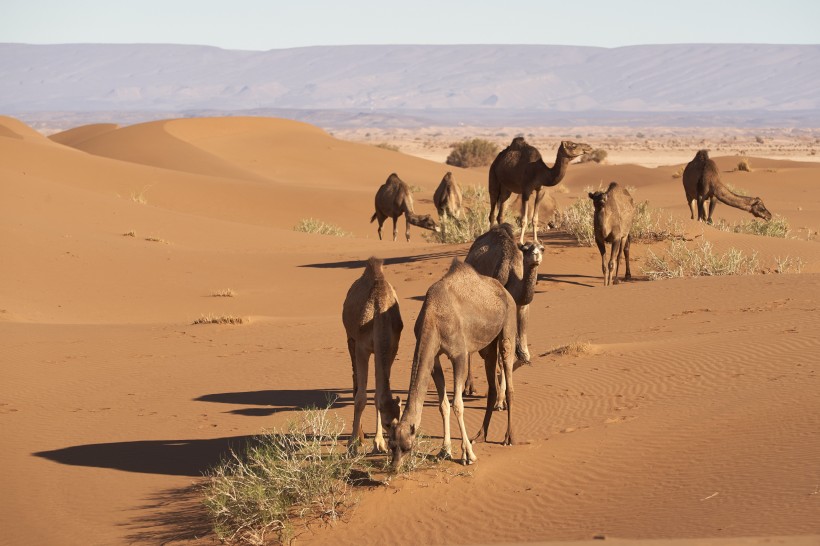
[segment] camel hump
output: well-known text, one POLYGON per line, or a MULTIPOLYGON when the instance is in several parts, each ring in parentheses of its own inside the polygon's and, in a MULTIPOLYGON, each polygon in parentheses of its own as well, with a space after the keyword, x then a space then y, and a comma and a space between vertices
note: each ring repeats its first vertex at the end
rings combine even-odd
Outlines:
POLYGON ((454 257, 448 270, 447 275, 454 274, 467 271, 474 269, 467 264, 458 260, 459 259, 454 257))
POLYGON ((379 258, 375 257, 370 257, 367 262, 365 266, 365 271, 371 275, 375 278, 379 278, 383 277, 383 260, 379 258))
POLYGON ((514 239, 514 230, 513 226, 509 223, 505 222, 506 223, 498 224, 492 227, 491 230, 507 236, 510 240, 514 239))
POLYGON ((526 139, 522 136, 516 136, 512 141, 509 147, 512 149, 521 149, 527 146, 528 145, 525 140, 526 139))
POLYGON ((704 149, 697 151, 695 159, 699 161, 705 161, 709 160, 709 157, 708 150, 704 149))

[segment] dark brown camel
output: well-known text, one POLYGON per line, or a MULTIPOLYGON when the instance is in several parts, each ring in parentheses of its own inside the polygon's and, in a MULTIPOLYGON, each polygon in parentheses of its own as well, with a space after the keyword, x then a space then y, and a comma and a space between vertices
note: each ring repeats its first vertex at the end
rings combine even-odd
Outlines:
POLYGON ((538 218, 538 207, 545 194, 541 188, 556 185, 564 178, 569 163, 575 158, 592 151, 592 147, 586 144, 561 141, 553 167, 547 167, 537 149, 526 142, 523 137, 516 137, 509 146, 499 153, 490 167, 489 176, 490 211, 489 216, 490 225, 503 222, 505 203, 513 192, 522 195, 521 215, 522 221, 522 229, 519 242, 523 244, 526 230, 530 222, 530 213, 533 226, 533 239, 537 242, 538 218), (535 192, 535 202, 530 208, 529 201, 535 192), (496 217, 496 204, 499 211, 496 217))
POLYGON ((698 220, 711 224, 714 210, 718 200, 730 206, 749 212, 756 217, 766 220, 770 220, 772 216, 759 197, 747 197, 738 195, 730 191, 721 181, 719 171, 714 161, 709 158, 707 150, 699 150, 693 160, 685 167, 682 178, 691 218, 694 219, 694 214, 692 202, 697 200, 698 220), (709 208, 708 217, 705 211, 705 203, 708 199, 709 208))
POLYGON ((455 219, 461 218, 462 212, 462 191, 451 172, 447 172, 442 179, 434 193, 433 200, 435 206, 438 212, 439 217, 442 221, 448 216, 455 219))
POLYGON ((410 232, 409 225, 413 225, 438 232, 440 228, 430 215, 417 215, 414 211, 412 193, 407 185, 393 172, 377 191, 375 198, 375 212, 372 216, 370 222, 378 219, 378 232, 380 240, 382 239, 382 225, 388 217, 393 219, 393 241, 397 240, 397 230, 396 221, 399 216, 404 215, 406 219, 406 240, 410 241, 410 232))

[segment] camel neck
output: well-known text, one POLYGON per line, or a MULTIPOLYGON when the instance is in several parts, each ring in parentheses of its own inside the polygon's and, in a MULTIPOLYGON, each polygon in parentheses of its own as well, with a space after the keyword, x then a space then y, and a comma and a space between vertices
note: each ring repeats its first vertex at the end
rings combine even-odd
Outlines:
POLYGON ((572 160, 564 154, 562 149, 559 148, 554 165, 550 169, 555 184, 559 183, 562 180, 566 173, 569 162, 572 160))
POLYGON ((714 184, 714 196, 720 201, 730 206, 746 211, 751 211, 753 198, 741 196, 734 193, 729 190, 721 183, 714 184))
POLYGON ((527 305, 532 302, 534 295, 534 291, 537 280, 537 267, 528 267, 525 265, 523 269, 523 279, 514 268, 511 272, 507 285, 507 289, 513 297, 518 306, 527 305))
POLYGON ((425 332, 423 327, 417 342, 413 362, 408 397, 402 420, 419 427, 425 398, 434 360, 433 341, 434 332, 425 332))

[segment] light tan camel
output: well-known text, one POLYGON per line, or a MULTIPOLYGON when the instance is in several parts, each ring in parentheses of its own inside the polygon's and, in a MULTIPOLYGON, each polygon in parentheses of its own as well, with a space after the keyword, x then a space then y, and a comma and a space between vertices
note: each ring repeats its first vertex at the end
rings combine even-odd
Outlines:
POLYGON ((592 151, 592 147, 586 144, 563 141, 559 147, 554 165, 550 169, 544 162, 539 151, 525 141, 523 137, 516 137, 508 147, 501 151, 490 166, 489 175, 490 212, 489 219, 490 225, 503 222, 505 203, 513 192, 522 195, 521 214, 523 224, 519 243, 524 243, 524 235, 531 220, 533 225, 533 239, 537 242, 538 218, 538 207, 546 192, 539 191, 544 187, 554 186, 563 179, 569 163, 575 158, 592 151), (534 204, 530 208, 529 201, 534 192, 536 196, 534 204), (494 214, 498 205, 498 216, 494 214))
POLYGON ((441 230, 430 215, 417 215, 414 211, 412 193, 407 185, 393 172, 377 191, 375 198, 375 212, 372 216, 370 222, 378 219, 378 232, 380 240, 382 239, 382 225, 388 217, 393 219, 393 241, 396 241, 397 235, 396 221, 399 216, 404 215, 406 219, 406 240, 410 241, 410 224, 437 232, 441 230))
POLYGON ((461 188, 454 178, 451 172, 447 172, 442 179, 433 196, 433 201, 438 213, 440 221, 448 217, 460 219, 462 215, 462 192, 461 188))
MULTIPOLYGON (((525 362, 529 362, 529 356, 527 337, 527 328, 529 313, 529 304, 533 301, 538 274, 538 268, 542 261, 544 246, 537 242, 529 242, 522 245, 517 243, 514 234, 513 227, 507 223, 494 226, 486 233, 478 237, 471 247, 465 260, 469 264, 480 274, 494 278, 500 282, 512 296, 516 304, 516 314, 517 332, 525 362)), ((498 381, 496 390, 497 394, 495 409, 505 409, 506 376, 500 370, 495 376, 498 381)), ((468 371, 467 388, 468 394, 474 394, 470 361, 468 361, 468 371)))
POLYGON ((749 212, 759 219, 770 220, 772 216, 759 197, 747 197, 738 195, 732 192, 721 182, 718 169, 714 161, 709 158, 707 150, 699 150, 692 161, 688 163, 684 170, 682 178, 687 201, 690 211, 690 217, 694 220, 694 214, 692 202, 697 200, 698 220, 711 224, 714 209, 718 200, 730 206, 749 212), (709 211, 707 216, 705 210, 705 200, 709 200, 709 211))
POLYGON ((606 192, 599 191, 587 194, 594 204, 593 229, 596 243, 601 254, 602 264, 605 286, 616 283, 621 256, 625 256, 626 271, 624 280, 631 279, 629 256, 631 240, 630 232, 633 222, 635 207, 630 193, 615 182, 611 182, 606 192), (611 245, 610 255, 608 261, 606 255, 606 243, 611 245))
POLYGON ((363 273, 351 286, 344 301, 342 315, 353 372, 354 420, 348 448, 353 450, 365 440, 361 422, 361 416, 367 402, 368 371, 370 355, 374 354, 376 389, 374 400, 377 414, 376 434, 374 440, 374 451, 385 452, 386 448, 382 430, 401 415, 397 397, 393 400, 390 385, 390 371, 397 352, 403 325, 396 293, 388 281, 384 277, 382 260, 373 257, 368 260, 363 273))
POLYGON ((508 377, 507 396, 508 414, 507 429, 504 444, 515 443, 510 419, 514 395, 512 372, 516 354, 521 357, 521 349, 516 340, 515 315, 515 302, 503 286, 495 279, 478 274, 472 267, 454 260, 445 276, 429 288, 415 324, 416 344, 412 367, 408 399, 400 421, 391 423, 389 446, 392 453, 393 468, 397 469, 403 456, 411 450, 421 419, 424 401, 431 372, 437 389, 444 429, 441 456, 452 456, 449 420, 450 405, 447 400, 444 377, 440 359, 441 355, 446 355, 453 365, 454 389, 453 404, 462 438, 462 463, 471 465, 476 459, 463 420, 463 393, 468 353, 478 351, 484 359, 490 392, 482 428, 473 441, 483 441, 486 437, 493 411, 494 387, 493 377, 499 350, 508 377))

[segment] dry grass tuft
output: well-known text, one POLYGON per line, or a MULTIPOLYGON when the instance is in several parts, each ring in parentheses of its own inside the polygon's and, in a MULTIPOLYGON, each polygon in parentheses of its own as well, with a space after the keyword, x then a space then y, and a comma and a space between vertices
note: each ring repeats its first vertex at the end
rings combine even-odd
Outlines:
POLYGON ((390 151, 399 152, 400 150, 399 146, 392 144, 384 142, 378 144, 376 144, 375 147, 383 149, 390 151))
POLYGON ((162 243, 163 244, 169 244, 169 242, 161 238, 159 238, 154 236, 150 236, 145 238, 145 241, 162 243))
POLYGON ((314 218, 307 218, 301 220, 293 229, 294 231, 324 235, 330 235, 340 237, 350 237, 352 234, 343 230, 339 227, 314 218))
POLYGON ((123 236, 130 237, 136 237, 136 233, 134 230, 130 230, 130 231, 123 233, 123 236))
POLYGON ((446 164, 465 168, 486 166, 490 165, 498 153, 498 146, 492 142, 482 139, 477 138, 457 143, 451 145, 453 150, 446 159, 446 164))
POLYGON ((750 161, 746 158, 742 158, 739 162, 736 169, 739 171, 750 172, 752 172, 752 169, 750 161))
POLYGON ((235 297, 235 292, 231 289, 230 288, 226 289, 213 291, 210 295, 212 297, 235 297))
POLYGON ((681 178, 685 169, 686 165, 681 165, 672 175, 673 178, 681 178))
POLYGON ((751 219, 730 224, 722 220, 713 226, 722 231, 780 238, 787 238, 791 230, 787 220, 779 216, 774 216, 771 220, 765 221, 755 219, 751 219))
POLYGON ((576 357, 593 353, 593 347, 590 342, 574 341, 572 343, 555 348, 545 353, 547 355, 552 354, 562 356, 576 357))
POLYGON ((643 271, 651 280, 670 278, 706 276, 739 275, 753 274, 759 272, 760 268, 756 253, 749 256, 744 255, 742 251, 734 248, 729 249, 726 253, 717 255, 713 251, 713 244, 703 239, 693 248, 689 248, 684 241, 676 240, 671 242, 663 255, 656 255, 650 248, 643 271))
POLYGON ((801 273, 804 263, 801 257, 792 258, 788 256, 782 258, 778 256, 774 258, 775 264, 774 272, 779 274, 790 273, 801 273))
POLYGON ((240 317, 235 317, 231 315, 214 315, 210 313, 206 315, 203 315, 191 323, 192 325, 203 324, 244 324, 246 320, 240 317))
MULTIPOLYGON (((441 232, 424 233, 424 237, 426 241, 448 244, 456 244, 474 241, 479 236, 486 232, 489 228, 489 196, 485 187, 477 186, 466 188, 463 192, 463 212, 461 220, 448 217, 440 221, 441 232)), ((513 218, 513 213, 508 206, 504 219, 514 225, 520 225, 520 221, 513 218)))

